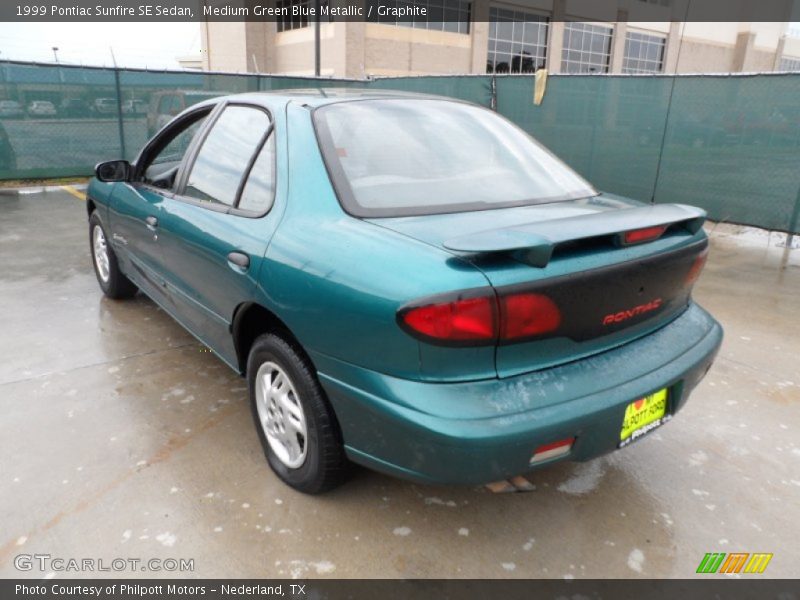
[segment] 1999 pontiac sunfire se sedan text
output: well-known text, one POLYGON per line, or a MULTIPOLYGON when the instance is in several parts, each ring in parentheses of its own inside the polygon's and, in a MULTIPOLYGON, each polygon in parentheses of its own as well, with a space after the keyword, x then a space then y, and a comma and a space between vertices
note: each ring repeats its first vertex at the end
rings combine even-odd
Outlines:
POLYGON ((142 290, 247 380, 256 427, 270 466, 283 481, 302 492, 319 493, 343 481, 350 461, 412 480, 446 483, 484 483, 516 476, 557 460, 586 460, 626 445, 674 416, 710 366, 723 338, 720 325, 691 299, 691 291, 708 255, 703 211, 680 204, 647 205, 597 191, 520 129, 487 109, 443 98, 393 93, 311 91, 280 94, 246 94, 204 101, 182 112, 150 141, 135 160, 100 163, 88 191, 90 237, 96 276, 105 295, 122 299, 142 290))

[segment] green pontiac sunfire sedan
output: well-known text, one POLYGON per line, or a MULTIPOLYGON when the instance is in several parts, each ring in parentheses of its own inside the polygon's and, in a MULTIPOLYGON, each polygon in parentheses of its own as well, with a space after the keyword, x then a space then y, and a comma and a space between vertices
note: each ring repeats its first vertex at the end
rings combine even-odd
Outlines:
POLYGON ((422 482, 485 483, 513 477, 558 460, 583 461, 627 445, 674 416, 711 365, 722 340, 721 326, 691 299, 691 291, 709 251, 702 210, 678 204, 647 205, 598 191, 525 133, 488 109, 448 99, 410 94, 331 90, 233 96, 204 101, 183 111, 147 143, 134 162, 114 161, 99 164, 88 192, 90 239, 97 280, 109 298, 131 297, 139 288, 247 380, 256 428, 271 468, 286 484, 306 493, 323 492, 344 480, 350 462, 422 482))

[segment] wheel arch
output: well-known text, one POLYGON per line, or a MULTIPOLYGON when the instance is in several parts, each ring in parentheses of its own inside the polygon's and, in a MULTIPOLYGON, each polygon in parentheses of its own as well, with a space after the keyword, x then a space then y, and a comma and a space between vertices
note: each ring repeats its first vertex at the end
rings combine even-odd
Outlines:
POLYGON ((237 367, 240 374, 244 375, 246 371, 249 352, 256 339, 264 333, 275 333, 280 335, 299 349, 307 356, 307 354, 298 340, 286 323, 272 311, 262 305, 255 302, 243 302, 236 307, 231 324, 231 331, 236 355, 237 367))

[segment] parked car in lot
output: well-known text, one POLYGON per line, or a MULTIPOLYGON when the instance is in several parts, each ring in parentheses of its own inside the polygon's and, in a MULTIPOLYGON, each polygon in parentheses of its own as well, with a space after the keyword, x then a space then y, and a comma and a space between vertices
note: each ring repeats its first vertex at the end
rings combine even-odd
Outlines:
POLYGON ((32 117, 48 117, 55 116, 57 113, 56 109, 53 103, 49 101, 35 100, 30 102, 27 108, 27 114, 32 117))
POLYGON ((4 118, 11 119, 24 117, 25 112, 20 103, 12 100, 2 100, 0 103, 0 118, 4 118))
POLYGON ((524 132, 492 111, 462 102, 428 96, 329 90, 276 94, 246 94, 205 101, 182 112, 147 144, 132 164, 122 160, 101 163, 88 190, 89 234, 97 280, 107 297, 126 298, 142 290, 247 380, 253 416, 269 465, 284 482, 303 492, 318 493, 343 481, 349 460, 397 476, 428 482, 477 484, 512 477, 559 460, 584 461, 627 445, 674 417, 709 368, 722 341, 722 327, 690 297, 709 250, 702 210, 681 204, 647 205, 596 190, 524 132))
POLYGON ((146 114, 148 109, 148 103, 143 100, 139 99, 130 99, 123 102, 122 106, 122 110, 123 114, 146 114))
POLYGON ((86 117, 91 115, 91 109, 88 103, 84 100, 77 98, 68 98, 63 100, 60 105, 59 111, 62 116, 69 117, 86 117))
POLYGON ((98 98, 94 100, 93 106, 93 110, 98 114, 108 115, 111 114, 117 114, 118 111, 116 99, 112 98, 98 98))
POLYGON ((150 104, 147 116, 147 124, 148 136, 152 136, 175 116, 188 107, 208 99, 220 97, 220 93, 191 90, 167 90, 155 92, 151 95, 150 104))

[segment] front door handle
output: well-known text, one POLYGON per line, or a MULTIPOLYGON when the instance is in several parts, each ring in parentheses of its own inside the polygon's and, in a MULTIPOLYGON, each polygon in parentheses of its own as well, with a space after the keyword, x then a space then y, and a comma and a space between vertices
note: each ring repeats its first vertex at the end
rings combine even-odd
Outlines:
POLYGON ((227 256, 228 261, 234 265, 240 268, 245 270, 249 267, 250 261, 249 256, 243 253, 234 251, 235 252, 230 252, 227 256))
POLYGON ((158 219, 154 216, 148 216, 145 220, 148 229, 152 231, 156 231, 155 230, 158 225, 158 219))

